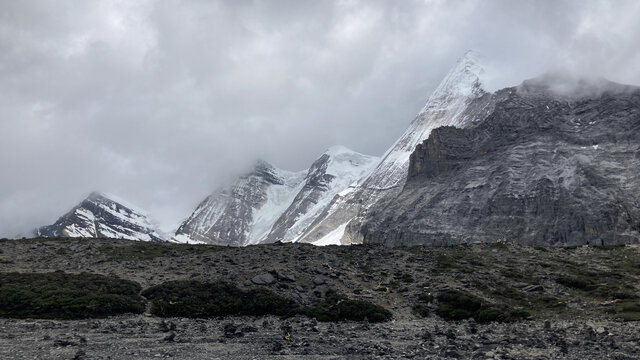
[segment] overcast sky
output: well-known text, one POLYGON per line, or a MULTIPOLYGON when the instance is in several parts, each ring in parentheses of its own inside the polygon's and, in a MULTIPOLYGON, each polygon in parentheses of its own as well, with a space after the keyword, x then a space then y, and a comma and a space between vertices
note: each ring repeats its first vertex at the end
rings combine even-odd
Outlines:
POLYGON ((513 85, 553 68, 563 67, 629 84, 640 84, 640 1, 402 1, 235 1, 28 1, 0 0, 0 237, 13 235, 52 222, 94 190, 113 193, 149 210, 164 225, 186 217, 208 193, 260 157, 283 169, 303 170, 329 146, 340 144, 362 153, 381 155, 401 134, 445 74, 468 48, 484 56, 488 86, 492 89, 513 85))

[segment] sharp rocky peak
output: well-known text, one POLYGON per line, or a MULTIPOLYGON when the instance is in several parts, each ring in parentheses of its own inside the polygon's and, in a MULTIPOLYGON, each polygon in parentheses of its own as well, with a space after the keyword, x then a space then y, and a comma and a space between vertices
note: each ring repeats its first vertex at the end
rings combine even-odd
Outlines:
POLYGON ((460 98, 465 99, 471 97, 475 97, 484 92, 481 78, 484 73, 484 69, 481 65, 481 56, 470 50, 457 60, 456 66, 451 69, 428 100, 426 104, 420 112, 420 114, 424 113, 430 110, 445 110, 451 107, 452 98, 460 98))

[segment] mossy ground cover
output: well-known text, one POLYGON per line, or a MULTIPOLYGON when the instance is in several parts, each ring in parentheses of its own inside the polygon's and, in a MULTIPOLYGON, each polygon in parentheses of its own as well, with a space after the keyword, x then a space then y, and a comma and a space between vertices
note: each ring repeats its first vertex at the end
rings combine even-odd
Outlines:
POLYGON ((357 321, 380 322, 388 321, 392 318, 392 314, 388 310, 381 306, 373 304, 369 302, 361 300, 353 300, 334 291, 327 291, 324 300, 318 301, 311 306, 302 308, 300 312, 305 315, 315 318, 320 321, 342 321, 346 320, 357 321))
POLYGON ((432 303, 434 299, 433 295, 427 293, 423 293, 418 296, 417 302, 413 305, 412 310, 413 313, 421 317, 427 317, 430 312, 428 304, 432 303))
MULTIPOLYGON (((430 283, 449 282, 453 279, 463 280, 462 284, 454 280, 452 288, 476 294, 481 302, 499 307, 501 311, 529 313, 535 318, 555 316, 570 318, 586 313, 600 316, 613 313, 616 317, 628 320, 636 318, 640 313, 632 311, 639 295, 640 251, 634 246, 579 247, 571 248, 543 247, 531 247, 503 244, 492 245, 465 245, 430 249, 430 254, 423 255, 433 262, 429 269, 430 283)), ((453 312, 449 318, 462 316, 453 312)), ((424 307, 417 301, 418 307, 424 307)))
POLYGON ((222 282, 216 283, 203 283, 196 281, 172 281, 144 290, 143 295, 152 301, 152 313, 162 317, 178 316, 200 318, 234 315, 248 315, 255 316, 266 315, 289 316, 300 314, 315 318, 320 321, 342 321, 347 320, 377 322, 389 320, 392 316, 390 312, 383 307, 364 301, 352 300, 333 291, 328 291, 324 300, 317 301, 312 306, 304 307, 287 298, 280 296, 269 290, 260 288, 244 291, 231 284, 222 282))
POLYGON ((481 323, 495 321, 509 321, 527 318, 530 314, 525 311, 511 309, 505 306, 490 304, 486 303, 476 296, 463 291, 453 290, 448 290, 438 294, 437 298, 438 302, 438 306, 436 312, 439 316, 447 320, 460 320, 472 318, 481 323))
POLYGON ((0 317, 23 318, 70 319, 96 318, 125 313, 142 313, 144 309, 144 301, 138 294, 141 289, 139 284, 118 278, 86 273, 76 274, 69 274, 62 272, 50 273, 0 273, 0 317))
POLYGON ((152 314, 164 317, 178 316, 196 318, 202 318, 233 315, 275 315, 282 316, 293 315, 298 312, 299 306, 293 301, 280 296, 269 290, 260 288, 244 291, 231 284, 223 282, 215 283, 204 283, 196 281, 171 281, 150 288, 144 291, 142 295, 152 301, 152 314))

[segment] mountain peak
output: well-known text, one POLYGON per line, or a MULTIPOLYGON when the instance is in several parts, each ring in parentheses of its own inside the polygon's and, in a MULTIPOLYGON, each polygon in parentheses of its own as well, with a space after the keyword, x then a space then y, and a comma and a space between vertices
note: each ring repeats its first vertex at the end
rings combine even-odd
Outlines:
POLYGON ((96 191, 92 191, 86 199, 88 200, 101 199, 107 198, 103 193, 96 191))
POLYGON ((259 159, 254 162, 252 167, 254 170, 259 169, 269 169, 274 168, 270 163, 262 159, 259 159))
POLYGON ((51 225, 41 227, 36 230, 38 236, 51 237, 104 237, 148 241, 162 241, 161 235, 156 231, 156 227, 146 212, 116 197, 93 191, 89 196, 51 225))
POLYGON ((448 73, 436 89, 420 112, 422 114, 430 110, 446 110, 450 108, 455 99, 465 99, 483 92, 483 87, 481 77, 485 71, 480 64, 481 57, 469 49, 462 57, 458 59, 456 64, 448 73))
POLYGON ((333 156, 346 153, 349 154, 356 153, 356 152, 344 146, 340 145, 335 145, 330 147, 323 153, 332 156, 333 156))

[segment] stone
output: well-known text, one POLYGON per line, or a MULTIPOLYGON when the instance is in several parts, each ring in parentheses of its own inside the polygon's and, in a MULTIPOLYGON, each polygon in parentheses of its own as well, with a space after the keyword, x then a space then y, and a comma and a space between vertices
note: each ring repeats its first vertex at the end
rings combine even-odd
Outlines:
POLYGON ((255 284, 260 285, 268 285, 274 283, 276 279, 275 279, 273 275, 269 273, 263 273, 253 277, 251 281, 255 284))
POLYGON ((295 275, 291 274, 289 274, 279 271, 278 272, 277 270, 276 275, 279 280, 294 282, 296 281, 296 279, 295 275))
POLYGON ((525 287, 521 290, 528 292, 542 292, 544 291, 544 287, 540 285, 529 285, 525 287))

